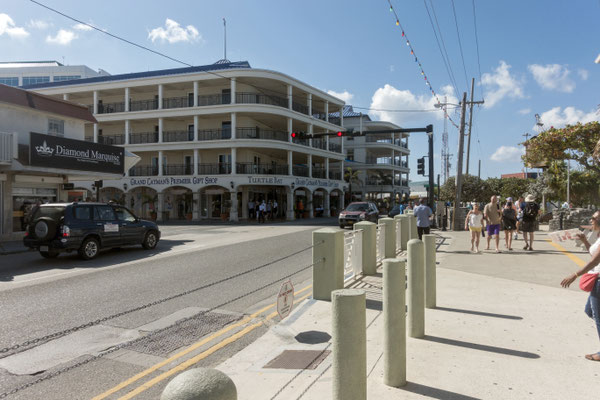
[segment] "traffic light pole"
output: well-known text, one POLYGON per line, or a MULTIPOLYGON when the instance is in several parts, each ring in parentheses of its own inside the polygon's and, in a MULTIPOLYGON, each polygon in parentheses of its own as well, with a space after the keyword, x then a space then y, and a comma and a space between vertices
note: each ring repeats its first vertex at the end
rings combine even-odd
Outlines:
POLYGON ((429 182, 428 201, 429 205, 433 210, 434 204, 434 158, 433 154, 434 150, 433 141, 433 132, 432 130, 429 132, 427 132, 428 136, 429 154, 428 160, 429 164, 429 182))

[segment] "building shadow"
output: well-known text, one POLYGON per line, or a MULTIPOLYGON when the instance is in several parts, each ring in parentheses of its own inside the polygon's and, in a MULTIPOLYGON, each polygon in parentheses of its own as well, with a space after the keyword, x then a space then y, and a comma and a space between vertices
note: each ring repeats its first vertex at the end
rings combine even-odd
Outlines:
POLYGON ((452 339, 427 335, 423 338, 425 340, 433 342, 461 347, 466 348, 483 351, 490 352, 518 357, 530 359, 537 359, 541 357, 535 353, 525 352, 517 350, 494 346, 480 344, 463 341, 452 339))
POLYGON ((372 310, 378 311, 382 311, 383 309, 383 304, 381 300, 376 300, 367 298, 366 301, 366 308, 372 310))
POLYGON ((453 308, 443 307, 437 307, 434 309, 442 311, 460 313, 481 316, 499 318, 505 319, 516 320, 522 320, 523 318, 519 316, 491 313, 479 311, 453 308))
POLYGON ((411 382, 408 382, 406 386, 399 388, 401 390, 421 395, 428 398, 432 398, 442 400, 482 400, 479 398, 470 396, 433 387, 411 382))

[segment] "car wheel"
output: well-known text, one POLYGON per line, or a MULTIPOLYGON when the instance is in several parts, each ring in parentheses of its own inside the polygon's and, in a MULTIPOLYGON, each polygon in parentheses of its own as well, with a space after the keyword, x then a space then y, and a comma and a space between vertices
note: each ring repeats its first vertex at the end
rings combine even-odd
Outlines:
POLYGON ((40 254, 42 257, 50 259, 58 257, 59 253, 55 251, 40 251, 40 254))
POLYGON ((99 254, 100 246, 98 241, 94 238, 88 238, 83 241, 81 246, 78 251, 80 257, 86 260, 90 260, 94 258, 99 254))
POLYGON ((149 250, 153 249, 157 246, 158 240, 157 234, 153 231, 149 231, 146 235, 142 244, 143 248, 149 250))

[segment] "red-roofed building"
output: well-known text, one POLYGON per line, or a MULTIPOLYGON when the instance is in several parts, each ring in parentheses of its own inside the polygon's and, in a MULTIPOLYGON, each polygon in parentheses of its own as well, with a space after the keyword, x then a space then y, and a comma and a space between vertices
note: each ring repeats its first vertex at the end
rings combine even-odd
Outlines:
POLYGON ((535 172, 527 172, 529 173, 522 172, 518 172, 520 173, 504 174, 501 175, 501 179, 514 178, 518 178, 523 179, 527 178, 532 179, 537 179, 539 173, 535 172))

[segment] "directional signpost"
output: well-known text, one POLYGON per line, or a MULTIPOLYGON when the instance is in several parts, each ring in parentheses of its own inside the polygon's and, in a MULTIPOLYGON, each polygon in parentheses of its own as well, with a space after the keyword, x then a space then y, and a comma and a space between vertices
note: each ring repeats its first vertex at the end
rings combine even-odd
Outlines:
POLYGON ((281 319, 283 319, 289 315, 292 309, 294 300, 294 288, 290 279, 282 284, 278 295, 277 302, 277 311, 281 319))

